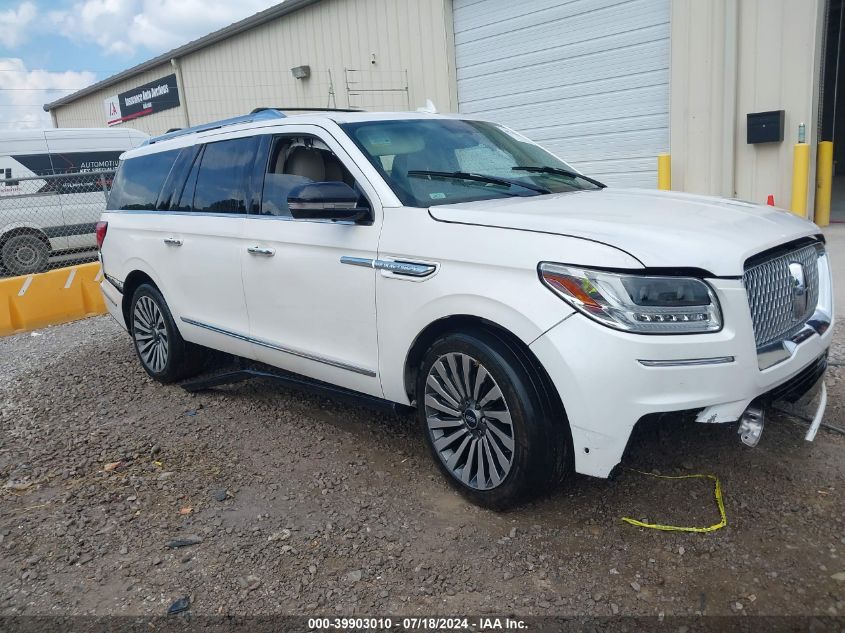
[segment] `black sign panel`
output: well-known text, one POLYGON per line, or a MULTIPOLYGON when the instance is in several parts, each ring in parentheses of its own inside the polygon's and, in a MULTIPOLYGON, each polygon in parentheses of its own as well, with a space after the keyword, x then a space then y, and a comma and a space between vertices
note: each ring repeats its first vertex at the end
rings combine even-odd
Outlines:
MULTIPOLYGON (((70 174, 74 175, 63 178, 46 180, 38 192, 56 191, 60 193, 77 193, 102 190, 101 172, 110 172, 116 170, 122 150, 79 152, 44 154, 14 155, 10 157, 35 176, 70 174)), ((14 176, 25 177, 31 175, 25 172, 21 173, 12 168, 8 177, 13 178, 14 176)), ((111 183, 111 174, 106 176, 106 185, 111 183)))
MULTIPOLYGON (((46 175, 70 173, 112 171, 118 167, 118 159, 124 150, 107 151, 70 152, 47 154, 12 155, 11 158, 36 175, 46 175)), ((30 174, 15 174, 22 177, 30 174)))
POLYGON ((118 94, 116 99, 112 98, 106 100, 107 116, 107 124, 112 125, 180 106, 176 74, 171 75, 143 85, 137 88, 118 94))

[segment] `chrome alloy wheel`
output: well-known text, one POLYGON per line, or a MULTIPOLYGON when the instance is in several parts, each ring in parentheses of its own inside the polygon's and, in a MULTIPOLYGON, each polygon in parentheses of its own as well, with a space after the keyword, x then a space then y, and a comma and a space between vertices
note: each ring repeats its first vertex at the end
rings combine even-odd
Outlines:
POLYGON ((158 305, 148 296, 141 296, 135 305, 133 316, 133 334, 140 357, 149 370, 157 374, 163 371, 167 363, 169 351, 168 340, 168 335, 163 315, 158 305))
POLYGON ((427 427, 439 458, 456 479, 475 490, 488 490, 499 486, 507 476, 513 463, 515 446, 514 429, 509 409, 501 390, 491 375, 479 361, 463 353, 448 353, 438 358, 427 375, 424 402, 427 427))

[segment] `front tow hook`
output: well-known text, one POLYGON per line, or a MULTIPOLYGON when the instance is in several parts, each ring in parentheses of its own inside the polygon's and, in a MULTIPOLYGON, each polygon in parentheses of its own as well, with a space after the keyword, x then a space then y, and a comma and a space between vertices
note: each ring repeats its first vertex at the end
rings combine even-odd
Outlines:
POLYGON ((752 402, 742 415, 740 419, 738 432, 742 443, 752 448, 757 446, 763 431, 765 420, 765 412, 763 407, 758 403, 752 402))

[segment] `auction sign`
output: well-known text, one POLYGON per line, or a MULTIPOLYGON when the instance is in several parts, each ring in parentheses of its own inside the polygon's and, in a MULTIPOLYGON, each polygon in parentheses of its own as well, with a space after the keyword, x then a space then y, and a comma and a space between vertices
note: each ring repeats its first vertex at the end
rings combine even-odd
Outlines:
POLYGON ((106 98, 104 102, 107 124, 110 126, 172 108, 180 105, 175 73, 171 75, 117 95, 106 98))

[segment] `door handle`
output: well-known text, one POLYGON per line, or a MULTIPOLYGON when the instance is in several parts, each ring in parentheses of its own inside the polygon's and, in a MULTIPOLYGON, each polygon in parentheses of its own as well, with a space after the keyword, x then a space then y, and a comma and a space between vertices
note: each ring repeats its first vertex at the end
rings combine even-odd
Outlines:
POLYGON ((163 240, 166 245, 173 246, 180 246, 183 244, 183 240, 176 238, 172 237, 168 237, 163 240))
POLYGON ((275 254, 275 250, 271 248, 265 248, 256 246, 252 246, 247 248, 248 252, 253 255, 258 255, 270 257, 275 254))

